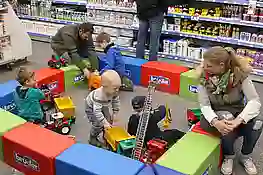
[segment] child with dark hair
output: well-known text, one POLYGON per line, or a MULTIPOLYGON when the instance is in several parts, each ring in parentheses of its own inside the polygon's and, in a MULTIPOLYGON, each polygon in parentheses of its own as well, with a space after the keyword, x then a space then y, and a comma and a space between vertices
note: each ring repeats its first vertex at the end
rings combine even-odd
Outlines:
POLYGON ((36 82, 34 78, 35 73, 24 67, 20 67, 16 77, 17 81, 22 85, 17 87, 14 93, 14 100, 18 110, 18 115, 28 121, 33 122, 40 122, 44 120, 44 114, 41 107, 40 100, 46 99, 44 94, 40 89, 36 88, 36 82))
MULTIPOLYGON (((171 146, 184 136, 185 133, 176 129, 171 129, 162 131, 158 126, 158 123, 163 121, 162 120, 165 118, 166 114, 166 108, 164 105, 160 105, 158 108, 154 109, 151 110, 151 112, 146 132, 145 143, 145 144, 149 141, 155 138, 159 138, 163 140, 168 142, 168 146, 170 147, 171 146)), ((146 98, 145 96, 136 96, 131 101, 133 109, 134 109, 135 113, 130 116, 128 124, 128 133, 135 136, 136 134, 140 119, 140 117, 142 117, 144 103, 146 98)))
POLYGON ((104 68, 100 71, 100 75, 101 74, 106 70, 114 70, 118 73, 121 78, 122 82, 122 86, 121 86, 120 90, 133 91, 133 82, 128 78, 128 74, 125 71, 125 64, 122 58, 121 52, 119 48, 115 46, 116 45, 112 42, 111 41, 110 35, 104 32, 103 32, 99 34, 96 39, 97 46, 103 49, 106 54, 106 64, 104 68))

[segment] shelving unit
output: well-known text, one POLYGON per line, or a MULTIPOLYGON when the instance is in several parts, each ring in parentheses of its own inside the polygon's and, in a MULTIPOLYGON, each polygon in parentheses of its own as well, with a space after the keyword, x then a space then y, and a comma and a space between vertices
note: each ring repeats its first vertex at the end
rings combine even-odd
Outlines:
MULTIPOLYGON (((196 15, 198 8, 192 14, 192 7, 183 7, 178 10, 178 8, 170 7, 164 22, 161 40, 161 46, 159 56, 165 58, 182 61, 186 66, 193 67, 202 61, 202 54, 205 49, 204 45, 210 46, 215 45, 219 45, 230 46, 237 49, 239 55, 250 57, 254 66, 253 79, 257 81, 263 82, 263 52, 261 53, 263 46, 263 34, 261 30, 263 29, 263 9, 258 9, 257 14, 250 16, 244 16, 246 8, 250 3, 255 3, 258 8, 263 7, 263 2, 254 2, 242 0, 234 1, 210 0, 199 0, 206 2, 212 2, 218 4, 218 9, 212 8, 214 12, 210 14, 210 10, 199 10, 203 13, 196 15), (194 25, 199 24, 207 28, 201 32, 200 28, 196 31, 192 28, 190 29, 183 27, 186 20, 188 25, 194 25), (212 26, 217 29, 217 32, 211 33, 208 28, 212 26), (232 11, 230 15, 224 13, 224 8, 232 11), (179 51, 182 47, 187 48, 186 52, 179 51), (220 14, 215 11, 221 9, 220 14), (248 19, 257 20, 252 21, 248 19)), ((35 2, 30 5, 22 5, 18 7, 18 15, 30 35, 35 39, 49 42, 51 36, 55 34, 57 30, 64 25, 81 23, 84 21, 92 22, 95 26, 95 35, 102 31, 108 32, 122 47, 124 54, 134 55, 135 53, 136 35, 138 28, 138 20, 136 17, 136 8, 135 4, 124 1, 117 4, 113 1, 106 1, 102 4, 95 0, 83 1, 72 0, 64 1, 53 0, 49 5, 40 5, 35 2), (43 14, 50 14, 44 17, 43 14), (43 12, 44 9, 49 12, 43 12)))
POLYGON ((9 68, 11 68, 12 64, 19 60, 23 60, 25 59, 32 54, 31 40, 21 23, 20 19, 17 17, 12 8, 10 4, 6 1, 2 1, 1 3, 0 1, 0 16, 1 20, 0 25, 0 65, 5 65, 9 68))

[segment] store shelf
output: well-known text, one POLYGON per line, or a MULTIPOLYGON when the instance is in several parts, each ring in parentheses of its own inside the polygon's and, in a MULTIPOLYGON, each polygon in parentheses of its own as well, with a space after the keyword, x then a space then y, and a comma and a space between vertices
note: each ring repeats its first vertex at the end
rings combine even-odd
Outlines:
POLYGON ((53 3, 65 4, 72 5, 86 5, 87 3, 87 1, 79 1, 75 0, 77 1, 71 0, 53 0, 53 3))
MULTIPOLYGON (((159 59, 160 58, 166 58, 168 59, 181 61, 185 64, 183 65, 192 68, 201 63, 199 59, 195 59, 184 57, 173 55, 168 54, 160 52, 158 54, 159 59)), ((263 82, 263 70, 257 69, 253 69, 252 76, 251 75, 253 81, 263 82)), ((132 47, 120 47, 122 52, 125 53, 128 53, 127 56, 135 56, 135 53, 136 49, 132 47)), ((35 37, 43 37, 43 40, 50 41, 51 35, 47 34, 42 34, 38 33, 28 32, 29 35, 35 37)), ((146 51, 146 55, 150 54, 149 53, 149 51, 146 51)), ((123 54, 125 55, 127 54, 123 54)))
POLYGON ((132 13, 136 13, 136 9, 135 8, 123 7, 115 6, 111 6, 103 4, 88 4, 86 5, 87 9, 103 10, 112 11, 119 12, 132 13))
MULTIPOLYGON (((65 20, 55 19, 44 17, 36 17, 25 15, 19 15, 19 18, 24 19, 30 20, 34 20, 46 22, 50 22, 54 23, 67 25, 70 24, 79 24, 84 22, 78 21, 71 21, 65 20)), ((95 24, 93 25, 102 26, 114 28, 123 29, 133 30, 133 28, 131 26, 123 24, 112 24, 108 22, 102 22, 98 21, 88 20, 89 22, 95 24)))
POLYGON ((218 17, 219 18, 211 17, 193 16, 188 15, 184 14, 167 14, 167 16, 172 17, 180 18, 184 19, 188 19, 196 21, 203 21, 219 23, 233 24, 236 25, 252 27, 259 28, 263 28, 263 23, 255 22, 251 21, 247 21, 243 20, 230 18, 218 17))

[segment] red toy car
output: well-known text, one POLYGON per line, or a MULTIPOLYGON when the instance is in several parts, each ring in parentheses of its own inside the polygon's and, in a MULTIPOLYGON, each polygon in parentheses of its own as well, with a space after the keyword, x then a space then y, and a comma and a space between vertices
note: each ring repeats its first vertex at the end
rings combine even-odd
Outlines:
POLYGON ((65 58, 57 56, 52 55, 52 57, 48 62, 48 66, 52 68, 60 69, 62 66, 64 67, 68 66, 68 62, 65 58))
POLYGON ((48 129, 61 134, 64 135, 68 135, 70 133, 71 129, 71 123, 72 123, 71 119, 66 119, 63 114, 59 112, 59 113, 52 114, 51 117, 51 121, 46 122, 43 126, 48 129))
POLYGON ((155 162, 158 158, 164 154, 168 147, 168 143, 166 141, 159 139, 152 139, 154 140, 150 140, 147 144, 147 150, 141 159, 142 162, 151 164, 155 162))

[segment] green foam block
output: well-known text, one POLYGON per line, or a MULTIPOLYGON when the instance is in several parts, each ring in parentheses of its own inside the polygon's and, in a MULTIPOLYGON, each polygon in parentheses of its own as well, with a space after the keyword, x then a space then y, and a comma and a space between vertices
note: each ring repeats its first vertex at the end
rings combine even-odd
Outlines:
POLYGON ((4 161, 3 160, 3 150, 2 137, 5 133, 22 124, 26 123, 26 121, 20 117, 13 114, 0 108, 0 160, 4 161))
POLYGON ((69 65, 69 66, 61 68, 64 72, 65 89, 66 90, 70 89, 74 87, 83 87, 88 88, 86 79, 85 81, 82 73, 78 67, 74 65, 69 65))
POLYGON ((182 73, 180 76, 180 90, 179 95, 184 98, 194 101, 197 101, 198 97, 198 93, 199 77, 195 69, 182 73))
POLYGON ((192 132, 189 132, 181 139, 161 157, 157 160, 157 164, 177 171, 184 174, 189 175, 195 175, 212 174, 217 174, 218 170, 220 151, 220 139, 213 137, 192 132))

